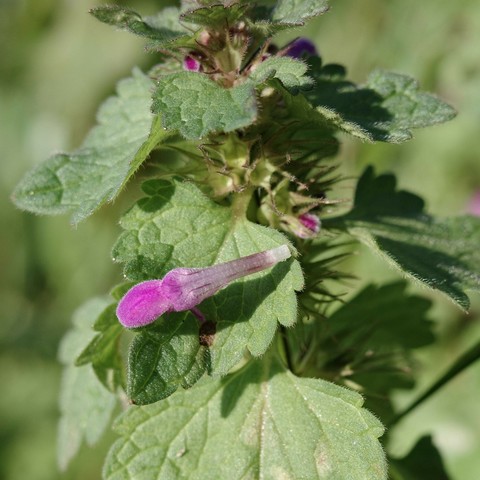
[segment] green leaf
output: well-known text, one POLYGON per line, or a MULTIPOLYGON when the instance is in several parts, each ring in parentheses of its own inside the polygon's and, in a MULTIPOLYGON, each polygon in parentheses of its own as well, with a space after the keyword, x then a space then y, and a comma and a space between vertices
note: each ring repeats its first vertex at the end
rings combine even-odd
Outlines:
POLYGON ((170 46, 182 45, 189 42, 189 38, 188 32, 179 22, 180 11, 174 7, 165 8, 155 16, 142 18, 142 16, 133 10, 116 5, 110 5, 106 6, 102 6, 91 9, 90 13, 101 22, 111 25, 139 36, 153 40, 156 46, 166 48, 170 46))
POLYGON ((308 68, 304 62, 288 57, 271 57, 258 65, 255 70, 251 73, 249 78, 257 84, 260 84, 270 79, 275 78, 281 81, 282 84, 288 89, 296 89, 312 85, 312 79, 305 75, 308 68))
POLYGON ((360 350, 362 354, 371 350, 378 352, 387 351, 400 345, 407 350, 422 347, 434 341, 431 331, 431 322, 426 319, 426 314, 431 306, 431 301, 416 295, 410 295, 406 293, 406 282, 399 281, 382 286, 370 285, 361 290, 358 294, 333 313, 329 319, 329 328, 331 336, 338 339, 338 341, 345 350, 355 347, 360 350))
POLYGON ((291 479, 319 479, 380 480, 386 478, 386 467, 382 449, 377 439, 383 432, 381 424, 368 412, 362 408, 362 399, 358 394, 321 380, 296 377, 284 368, 277 359, 268 355, 261 361, 252 361, 247 366, 223 379, 201 381, 191 390, 179 391, 166 400, 146 407, 132 407, 116 421, 115 428, 122 437, 113 446, 107 458, 103 473, 106 480, 189 479, 230 479, 261 478, 266 480, 291 479))
POLYGON ((320 60, 311 59, 312 68, 311 72, 315 81, 315 88, 304 94, 314 106, 342 130, 366 140, 397 143, 409 140, 412 136, 411 129, 424 127, 444 122, 453 118, 456 114, 455 110, 450 106, 431 94, 419 91, 418 83, 409 76, 378 70, 371 73, 366 84, 360 87, 345 79, 345 70, 339 65, 328 65, 321 67, 320 60))
MULTIPOLYGON (((287 330, 293 368, 304 375, 314 375, 334 380, 338 383, 357 388, 365 395, 367 408, 374 412, 381 420, 391 419, 394 414, 389 395, 392 389, 410 388, 414 386, 414 369, 415 363, 411 357, 411 350, 430 344, 434 339, 427 313, 431 305, 430 301, 419 296, 406 293, 406 281, 399 281, 382 286, 368 285, 319 323, 316 319, 299 322, 294 328, 287 330)), ((308 279, 313 274, 304 263, 305 274, 308 279)))
MULTIPOLYGON (((273 34, 281 30, 303 25, 310 19, 325 13, 329 9, 327 0, 281 0, 277 1, 269 0, 263 0, 259 6, 252 7, 252 15, 254 22, 254 27, 260 28, 264 30, 265 34, 273 34)), ((251 2, 243 2, 248 4, 251 2)))
POLYGON ((61 342, 59 354, 60 361, 64 364, 60 398, 60 410, 61 414, 58 431, 57 457, 60 468, 64 471, 68 464, 78 451, 83 440, 90 446, 97 442, 108 426, 112 412, 116 404, 116 397, 105 389, 98 380, 90 366, 76 367, 74 363, 76 357, 84 346, 91 338, 93 334, 91 327, 94 320, 108 304, 107 299, 96 299, 91 300, 75 312, 73 319, 73 329, 69 331, 61 342))
POLYGON ((258 111, 255 87, 271 79, 276 78, 288 89, 298 90, 311 84, 311 79, 305 75, 307 68, 303 62, 289 58, 272 58, 260 64, 243 84, 228 89, 219 85, 204 74, 192 72, 180 72, 162 76, 159 80, 153 98, 153 112, 161 115, 164 127, 170 130, 178 130, 186 139, 199 139, 212 132, 228 132, 249 126, 256 120, 258 111))
POLYGON ((160 126, 160 122, 150 112, 152 81, 138 70, 134 70, 132 77, 121 81, 117 86, 118 96, 110 98, 103 104, 98 113, 98 125, 90 133, 79 150, 72 154, 57 154, 28 173, 19 183, 13 194, 13 200, 19 208, 38 214, 57 214, 72 211, 72 223, 76 224, 94 212, 98 207, 114 198, 155 146, 167 135, 160 126))
POLYGON ((178 130, 186 139, 199 139, 211 132, 216 131, 229 132, 250 125, 257 117, 257 107, 254 87, 250 82, 228 89, 221 87, 204 74, 191 72, 182 72, 176 74, 166 75, 160 78, 153 96, 153 112, 162 115, 164 127, 170 130, 178 130))
POLYGON ((108 306, 98 317, 94 325, 94 330, 101 333, 96 335, 81 353, 76 360, 75 364, 79 366, 91 363, 96 375, 105 387, 114 392, 120 387, 124 387, 123 370, 123 363, 119 348, 120 337, 124 330, 117 318, 116 313, 116 303, 108 306))
POLYGON ((432 322, 426 317, 432 302, 419 296, 409 294, 405 291, 407 284, 401 281, 381 286, 369 285, 337 310, 328 318, 327 335, 319 344, 318 350, 327 362, 323 369, 330 370, 334 377, 341 378, 348 384, 354 383, 361 386, 361 390, 367 398, 367 407, 383 420, 393 417, 393 410, 390 400, 391 389, 413 388, 415 381, 414 361, 411 357, 411 350, 433 343, 432 322))
POLYGON ((423 436, 416 444, 408 454, 404 458, 398 459, 390 459, 389 466, 391 480, 448 480, 451 478, 446 471, 440 453, 432 441, 431 436, 423 436))
POLYGON ((466 216, 454 218, 436 219, 423 213, 423 201, 411 193, 395 190, 396 183, 394 175, 382 175, 375 177, 373 168, 368 167, 360 179, 356 191, 353 209, 345 215, 324 221, 325 228, 339 228, 346 231, 360 240, 378 254, 410 277, 431 288, 436 289, 446 294, 465 310, 469 308, 469 300, 465 290, 480 290, 480 284, 480 219, 466 216))
POLYGON ((212 29, 220 29, 223 27, 229 27, 240 21, 245 15, 247 5, 235 4, 231 4, 225 5, 216 3, 205 7, 189 9, 183 12, 180 17, 180 20, 198 25, 210 27, 212 29))
POLYGON ((134 404, 149 404, 169 396, 180 387, 188 388, 198 381, 208 367, 208 352, 205 347, 199 345, 199 331, 197 319, 189 312, 167 314, 151 328, 144 330, 135 337, 130 347, 128 365, 128 374, 127 395, 134 404))
MULTIPOLYGON (((204 267, 268 249, 289 242, 279 232, 250 222, 229 207, 220 206, 203 195, 197 187, 189 183, 152 180, 144 183, 144 190, 149 196, 141 200, 122 218, 121 223, 126 232, 122 234, 114 248, 114 255, 117 261, 125 264, 125 274, 133 280, 139 281, 151 278, 162 278, 170 269, 178 267, 204 267)), ((225 374, 240 361, 246 349, 255 357, 263 354, 271 342, 278 324, 289 326, 295 322, 297 314, 295 290, 301 289, 303 284, 299 263, 291 259, 272 268, 237 281, 200 305, 200 309, 205 315, 208 322, 215 322, 216 328, 210 348, 213 374, 225 374)))

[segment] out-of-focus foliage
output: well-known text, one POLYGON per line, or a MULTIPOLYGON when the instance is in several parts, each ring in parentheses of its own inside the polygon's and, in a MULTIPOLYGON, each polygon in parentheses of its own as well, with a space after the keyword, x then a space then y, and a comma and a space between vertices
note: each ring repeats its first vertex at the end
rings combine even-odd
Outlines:
MULTIPOLYGON (((57 151, 77 148, 86 130, 94 123, 94 111, 101 100, 113 93, 115 81, 127 75, 135 63, 147 68, 153 61, 153 54, 143 53, 143 40, 104 27, 86 12, 101 2, 3 0, 0 4, 0 142, 1 164, 0 189, 3 201, 0 205, 0 299, 2 303, 0 323, 0 381, 7 386, 0 399, 0 477, 9 480, 97 479, 110 437, 93 451, 84 449, 67 474, 58 473, 55 458, 60 368, 56 358, 59 340, 69 325, 72 311, 88 297, 103 293, 121 278, 119 269, 109 262, 110 247, 120 231, 112 219, 118 217, 126 203, 121 197, 114 206, 117 212, 105 219, 101 210, 73 231, 65 217, 41 219, 16 211, 7 199, 22 173, 57 151)), ((416 139, 400 147, 384 144, 373 147, 358 142, 346 144, 341 157, 346 170, 357 175, 366 164, 374 164, 377 171, 394 170, 402 187, 422 195, 428 201, 428 210, 437 214, 462 214, 470 197, 480 186, 480 138, 477 133, 480 117, 480 69, 477 58, 480 41, 480 4, 475 0, 450 2, 403 0, 365 0, 361 2, 335 0, 329 13, 311 24, 304 32, 314 39, 325 60, 350 65, 349 78, 362 84, 371 70, 378 67, 406 73, 418 79, 423 89, 435 92, 461 112, 454 122, 416 133, 416 139)), ((405 456, 421 434, 431 431, 453 479, 474 480, 479 469, 480 419, 475 415, 480 391, 480 366, 476 366, 463 374, 392 431, 390 449, 396 456, 405 456)), ((420 388, 427 384, 480 334, 478 320, 479 302, 474 302, 472 315, 465 317, 436 299, 436 316, 444 320, 436 326, 443 340, 435 349, 424 350, 419 357, 423 366, 420 388)), ((172 2, 141 0, 129 4, 147 15, 172 2)), ((370 259, 365 272, 377 277, 386 277, 385 271, 370 259)))

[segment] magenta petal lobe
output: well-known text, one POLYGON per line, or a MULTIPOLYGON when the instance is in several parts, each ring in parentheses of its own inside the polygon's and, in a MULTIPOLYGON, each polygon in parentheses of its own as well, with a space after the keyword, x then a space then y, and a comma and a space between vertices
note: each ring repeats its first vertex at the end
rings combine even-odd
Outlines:
POLYGON ((128 328, 134 328, 143 326, 153 322, 164 313, 169 310, 170 304, 166 298, 162 295, 161 280, 150 280, 138 284, 131 288, 119 302, 116 313, 121 324, 128 328))

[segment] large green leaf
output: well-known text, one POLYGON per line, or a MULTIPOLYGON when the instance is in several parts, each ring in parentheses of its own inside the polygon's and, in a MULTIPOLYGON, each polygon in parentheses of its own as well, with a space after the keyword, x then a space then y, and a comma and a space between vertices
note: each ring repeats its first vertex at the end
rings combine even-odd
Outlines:
POLYGON ((153 326, 144 330, 135 337, 130 347, 129 353, 127 394, 134 404, 147 404, 155 402, 172 394, 179 387, 188 388, 198 381, 208 367, 209 355, 205 347, 199 344, 199 329, 197 319, 189 312, 167 314, 153 326))
POLYGON ((76 367, 74 363, 77 356, 92 337, 91 325, 102 311, 109 303, 107 299, 93 299, 77 310, 73 318, 74 328, 67 333, 60 346, 59 358, 64 366, 60 398, 60 411, 61 415, 59 424, 57 449, 58 463, 61 469, 65 469, 70 461, 76 454, 84 440, 91 446, 97 442, 108 426, 112 412, 116 404, 116 396, 111 393, 103 387, 90 366, 76 367))
MULTIPOLYGON (((153 278, 161 278, 171 269, 177 267, 201 267, 208 266, 272 248, 289 242, 279 232, 250 222, 233 209, 219 205, 203 195, 197 187, 189 183, 152 180, 144 183, 144 190, 149 196, 141 200, 122 218, 121 223, 126 232, 121 235, 113 251, 116 260, 125 264, 125 273, 133 280, 138 281, 153 278)), ((255 357, 263 354, 271 342, 278 323, 289 327, 295 322, 297 314, 295 290, 301 289, 303 283, 301 271, 297 261, 290 259, 272 268, 237 281, 200 305, 200 310, 205 314, 207 321, 216 323, 216 331, 212 338, 210 349, 213 374, 226 374, 241 358, 247 348, 255 357)))
POLYGON ((324 115, 336 124, 341 129, 366 140, 396 143, 406 141, 412 137, 411 129, 423 127, 444 122, 453 118, 456 113, 452 107, 433 95, 419 90, 418 82, 408 76, 380 70, 371 73, 365 85, 359 86, 345 79, 345 70, 340 65, 328 65, 321 67, 320 60, 311 59, 312 67, 311 73, 315 80, 315 88, 305 93, 309 101, 324 115))
POLYGON ((14 191, 13 200, 18 207, 34 213, 47 214, 56 214, 72 211, 72 223, 76 224, 88 216, 105 202, 111 201, 166 133, 160 126, 160 122, 150 111, 152 81, 138 70, 134 70, 132 77, 119 82, 117 89, 117 96, 109 98, 101 107, 98 114, 98 125, 89 134, 79 150, 71 154, 57 154, 25 175, 14 191))
POLYGON ((343 216, 324 221, 325 228, 338 228, 346 231, 359 239, 392 264, 414 279, 431 288, 436 289, 446 294, 465 310, 469 308, 469 300, 465 290, 480 290, 480 218, 465 216, 455 218, 437 219, 423 213, 423 200, 409 192, 395 191, 396 183, 394 175, 385 175, 375 176, 373 169, 369 166, 359 180, 352 210, 343 216))
POLYGON ((383 432, 381 424, 368 412, 362 408, 362 398, 356 393, 321 380, 296 377, 284 368, 278 360, 268 354, 260 361, 253 361, 241 370, 221 380, 203 380, 189 391, 179 391, 166 400, 144 407, 131 407, 116 423, 115 428, 122 437, 113 446, 107 458, 103 474, 107 480, 196 479, 263 479, 380 480, 386 478, 386 467, 382 449, 377 439, 383 432))

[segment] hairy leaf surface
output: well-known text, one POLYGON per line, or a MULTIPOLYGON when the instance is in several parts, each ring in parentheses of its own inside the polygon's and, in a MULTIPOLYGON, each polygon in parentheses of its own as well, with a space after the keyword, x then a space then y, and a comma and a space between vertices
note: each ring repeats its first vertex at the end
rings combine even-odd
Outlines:
POLYGON ((75 224, 87 217, 103 204, 113 199, 134 172, 166 134, 160 126, 160 122, 150 112, 152 81, 138 70, 134 70, 132 77, 119 82, 117 89, 117 96, 109 98, 101 107, 97 116, 99 125, 92 129, 80 148, 72 154, 59 154, 55 155, 25 175, 14 191, 13 198, 17 206, 30 212, 42 214, 58 214, 72 211, 71 221, 75 224))
POLYGON ((153 326, 140 332, 135 337, 130 347, 128 365, 128 373, 127 394, 134 404, 149 404, 165 398, 175 392, 179 387, 188 388, 198 381, 208 367, 209 359, 208 349, 199 344, 199 329, 197 319, 189 312, 166 314, 153 326))
POLYGON ((345 79, 345 69, 338 65, 327 65, 321 68, 319 60, 311 59, 315 88, 305 93, 309 101, 324 115, 336 124, 340 129, 366 140, 397 143, 409 140, 412 136, 411 130, 444 122, 453 118, 457 114, 453 108, 432 94, 420 91, 418 83, 412 78, 408 76, 380 70, 371 73, 365 85, 359 86, 345 79))
MULTIPOLYGON (((170 269, 178 267, 203 267, 227 261, 288 243, 285 237, 276 231, 247 221, 243 216, 237 216, 231 208, 218 205, 203 195, 198 188, 188 183, 152 180, 144 183, 144 190, 149 196, 141 200, 122 218, 121 225, 125 230, 114 248, 114 255, 117 261, 125 264, 125 273, 133 280, 138 281, 153 278, 162 278, 170 269)), ((286 326, 292 325, 296 320, 297 312, 295 291, 302 288, 303 278, 297 261, 289 259, 268 270, 251 275, 233 283, 199 306, 207 321, 215 323, 216 330, 210 348, 213 374, 226 374, 242 357, 247 348, 255 357, 263 354, 269 345, 279 323, 286 326)))
POLYGON ((261 478, 267 480, 289 479, 356 480, 380 480, 386 478, 386 468, 382 449, 377 439, 383 432, 381 424, 368 412, 362 408, 362 398, 358 394, 321 380, 296 377, 284 368, 278 360, 268 355, 261 361, 253 361, 239 371, 220 380, 206 379, 189 391, 179 391, 166 400, 146 407, 131 407, 116 423, 116 430, 122 437, 113 445, 104 468, 104 478, 111 480, 190 479, 230 479, 261 478))
POLYGON ((431 288, 436 289, 446 294, 465 310, 469 308, 469 300, 465 290, 480 290, 480 284, 480 219, 467 216, 453 218, 437 219, 428 215, 423 212, 423 201, 418 197, 408 192, 396 191, 396 181, 394 175, 385 175, 375 176, 373 169, 369 166, 360 179, 356 190, 353 209, 346 215, 324 222, 325 226, 345 230, 366 244, 390 263, 414 279, 431 288))

